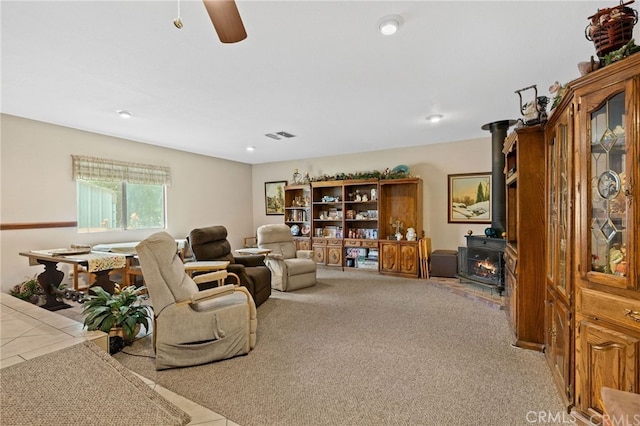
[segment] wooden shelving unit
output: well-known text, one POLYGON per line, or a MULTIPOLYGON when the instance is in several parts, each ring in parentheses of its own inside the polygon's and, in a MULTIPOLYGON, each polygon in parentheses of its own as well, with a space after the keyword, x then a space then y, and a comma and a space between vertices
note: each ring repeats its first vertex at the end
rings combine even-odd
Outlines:
POLYGON ((544 319, 544 269, 540 263, 544 253, 545 227, 545 148, 543 128, 539 126, 519 128, 507 136, 504 142, 507 219, 506 223, 505 278, 505 292, 507 313, 514 335, 514 346, 542 351, 544 339, 543 327, 544 319))
POLYGON ((403 237, 409 227, 416 229, 418 237, 423 236, 422 219, 422 181, 418 178, 382 180, 372 179, 337 180, 312 182, 310 186, 300 185, 290 185, 285 188, 285 221, 288 225, 301 227, 309 223, 309 236, 303 235, 294 237, 308 242, 317 264, 328 266, 361 269, 412 277, 419 277, 418 241, 396 240, 388 225, 391 220, 401 223, 403 237), (297 199, 305 200, 308 187, 310 200, 309 205, 297 206, 297 199))
POLYGON ((289 185, 285 186, 285 223, 292 229, 292 233, 298 250, 311 250, 311 192, 309 183, 301 185, 289 185))

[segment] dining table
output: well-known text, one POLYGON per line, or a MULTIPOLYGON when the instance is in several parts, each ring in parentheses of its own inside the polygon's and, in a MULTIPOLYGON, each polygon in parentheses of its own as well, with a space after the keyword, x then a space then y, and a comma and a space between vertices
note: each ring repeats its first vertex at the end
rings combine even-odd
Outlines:
POLYGON ((109 279, 109 272, 114 269, 124 268, 126 264, 126 256, 121 254, 98 252, 82 249, 74 249, 60 248, 56 249, 32 250, 18 253, 19 255, 27 257, 31 266, 44 265, 44 271, 37 276, 37 280, 44 291, 46 296, 46 303, 40 307, 53 311, 72 307, 63 300, 65 292, 60 285, 64 277, 64 272, 57 268, 60 263, 84 267, 89 272, 95 274, 95 280, 90 287, 99 286, 112 295, 115 290, 115 283, 109 279))

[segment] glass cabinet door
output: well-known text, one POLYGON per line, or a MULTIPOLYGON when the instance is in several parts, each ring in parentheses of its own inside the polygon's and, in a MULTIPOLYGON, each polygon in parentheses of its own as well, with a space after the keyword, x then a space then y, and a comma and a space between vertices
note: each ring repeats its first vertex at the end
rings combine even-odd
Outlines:
POLYGON ((589 165, 587 170, 590 187, 590 199, 587 205, 587 213, 589 217, 590 236, 591 278, 608 285, 624 288, 628 286, 628 263, 627 252, 630 248, 631 218, 632 201, 629 183, 629 147, 626 104, 626 94, 624 90, 610 95, 597 104, 590 102, 594 107, 588 111, 589 165))
POLYGON ((570 176, 569 163, 569 144, 568 127, 565 123, 558 126, 558 185, 557 189, 558 193, 558 221, 557 225, 558 251, 558 273, 556 282, 556 286, 559 292, 568 300, 569 296, 572 292, 568 281, 571 266, 569 261, 570 257, 569 222, 570 218, 569 205, 570 201, 569 194, 569 182, 570 176))
POLYGON ((555 286, 555 282, 557 274, 557 265, 556 261, 557 257, 556 250, 558 219, 557 199, 558 195, 557 184, 557 148, 558 140, 556 127, 554 134, 548 147, 547 164, 548 178, 547 207, 547 219, 548 223, 547 230, 546 260, 547 278, 548 282, 555 286))
POLYGON ((570 118, 568 109, 554 127, 547 158, 548 180, 548 203, 547 218, 549 225, 547 229, 547 246, 546 250, 547 266, 547 280, 568 304, 572 292, 570 276, 571 258, 570 222, 571 218, 570 205, 571 171, 569 166, 571 162, 569 157, 571 153, 569 142, 571 138, 569 126, 570 118))

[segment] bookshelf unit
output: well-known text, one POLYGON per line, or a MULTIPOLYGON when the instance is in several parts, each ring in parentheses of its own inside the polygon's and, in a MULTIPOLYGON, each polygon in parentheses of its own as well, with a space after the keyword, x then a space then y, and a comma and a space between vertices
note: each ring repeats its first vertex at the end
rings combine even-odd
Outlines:
POLYGON ((311 250, 311 193, 309 184, 302 184, 300 185, 287 185, 284 190, 285 198, 285 222, 292 230, 292 234, 298 250, 311 250))

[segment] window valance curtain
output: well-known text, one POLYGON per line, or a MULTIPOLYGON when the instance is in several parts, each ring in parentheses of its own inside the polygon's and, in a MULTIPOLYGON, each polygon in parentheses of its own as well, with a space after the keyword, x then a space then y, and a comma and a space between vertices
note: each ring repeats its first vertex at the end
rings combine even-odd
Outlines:
POLYGON ((170 185, 170 168, 168 167, 142 164, 84 156, 72 155, 73 169, 72 174, 74 179, 112 181, 116 181, 120 182, 124 181, 137 184, 170 185))

